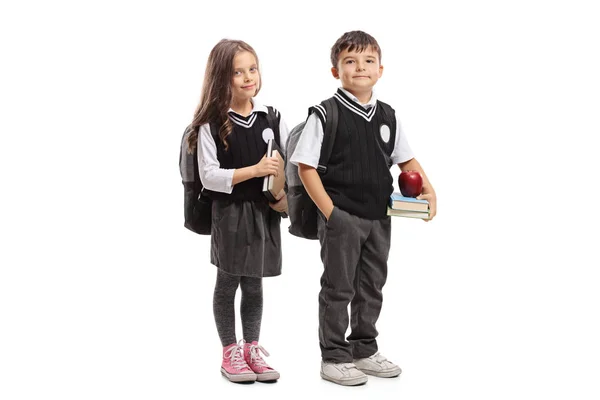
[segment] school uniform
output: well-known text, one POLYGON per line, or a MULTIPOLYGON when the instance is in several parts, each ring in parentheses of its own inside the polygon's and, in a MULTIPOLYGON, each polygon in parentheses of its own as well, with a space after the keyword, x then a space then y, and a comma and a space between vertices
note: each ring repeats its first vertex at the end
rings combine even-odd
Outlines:
MULTIPOLYGON (((265 154, 267 149, 267 140, 275 136, 267 121, 267 108, 253 100, 253 111, 247 116, 243 116, 230 109, 228 114, 233 126, 233 131, 226 139, 230 148, 226 150, 216 131, 212 133, 209 124, 202 125, 199 130, 198 158, 200 178, 208 196, 213 199, 211 240, 211 263, 227 274, 240 276, 259 277, 277 276, 281 273, 282 253, 281 255, 280 214, 269 207, 268 201, 262 192, 263 177, 253 178, 232 186, 233 174, 235 169, 256 165, 265 154)), ((276 111, 280 131, 279 146, 284 151, 289 130, 276 111)))
MULTIPOLYGON (((321 246, 321 256, 324 266, 319 297, 319 339, 323 361, 337 363, 351 362, 356 359, 369 357, 377 352, 376 338, 378 334, 375 326, 381 310, 382 300, 382 289, 387 279, 387 265, 391 236, 391 218, 386 215, 388 199, 393 191, 393 179, 389 170, 392 165, 408 161, 414 157, 397 118, 386 113, 374 93, 367 104, 361 104, 356 97, 341 87, 334 96, 339 112, 339 121, 332 153, 325 173, 320 176, 324 187, 335 206, 328 221, 319 211, 318 236, 321 246), (345 333, 350 323, 351 333, 346 341, 345 333), (349 322, 347 306, 351 305, 351 316, 349 322)), ((324 107, 314 106, 290 161, 295 164, 301 163, 317 168, 323 139, 323 127, 327 117, 324 107)))

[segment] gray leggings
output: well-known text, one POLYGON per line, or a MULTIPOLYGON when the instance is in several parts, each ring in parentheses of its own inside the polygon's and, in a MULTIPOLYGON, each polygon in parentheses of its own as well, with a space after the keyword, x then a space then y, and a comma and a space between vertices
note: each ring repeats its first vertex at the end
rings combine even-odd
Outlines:
POLYGON ((234 307, 235 295, 238 287, 240 285, 242 294, 240 308, 240 312, 243 332, 243 337, 246 342, 258 341, 260 333, 263 306, 262 285, 262 278, 231 275, 224 272, 218 268, 216 283, 214 292, 213 305, 214 316, 218 333, 223 346, 224 347, 237 342, 235 328, 235 312, 234 307))

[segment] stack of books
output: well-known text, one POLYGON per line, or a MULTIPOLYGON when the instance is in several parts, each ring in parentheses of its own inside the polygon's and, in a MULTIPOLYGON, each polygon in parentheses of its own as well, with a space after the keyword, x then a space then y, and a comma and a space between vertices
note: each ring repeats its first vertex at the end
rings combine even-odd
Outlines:
POLYGON ((404 197, 401 193, 395 192, 390 196, 390 200, 387 211, 387 215, 393 216, 397 216, 414 218, 429 219, 429 204, 427 200, 422 200, 410 197, 404 197))

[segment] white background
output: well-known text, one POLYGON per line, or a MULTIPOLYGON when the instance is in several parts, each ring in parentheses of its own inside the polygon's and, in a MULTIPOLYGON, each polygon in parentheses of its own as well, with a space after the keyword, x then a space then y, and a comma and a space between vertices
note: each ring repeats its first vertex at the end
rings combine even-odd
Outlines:
POLYGON ((598 136, 600 132, 599 16, 591 1, 409 2, 337 1, 270 2, 256 1, 137 2, 3 2, 0 8, 0 123, 1 248, 0 253, 0 399, 207 399, 215 396, 278 399, 290 396, 415 399, 599 398, 600 353, 598 247, 598 136), (396 218, 393 222, 393 239, 383 311, 378 325, 380 350, 404 369, 401 379, 371 379, 366 386, 345 388, 320 380, 317 332, 317 298, 321 268, 318 244, 283 234, 284 274, 264 281, 265 304, 261 342, 273 354, 267 360, 283 374, 278 384, 232 385, 219 375, 221 350, 211 311, 215 269, 209 262, 209 239, 183 229, 182 187, 178 169, 179 142, 199 99, 207 53, 222 37, 242 39, 253 45, 259 55, 264 83, 260 102, 276 105, 291 128, 305 118, 308 107, 331 95, 339 83, 329 75, 329 48, 342 33, 358 28, 374 35, 383 49, 384 74, 376 88, 381 99, 395 106, 412 147, 438 192, 438 216, 431 222, 396 218))

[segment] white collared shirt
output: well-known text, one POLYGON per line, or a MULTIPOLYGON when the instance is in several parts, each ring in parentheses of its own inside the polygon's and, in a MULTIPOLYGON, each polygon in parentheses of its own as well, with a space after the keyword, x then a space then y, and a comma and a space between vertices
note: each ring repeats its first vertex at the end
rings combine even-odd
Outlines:
MULTIPOLYGON (((205 188, 209 190, 231 194, 233 190, 232 180, 235 169, 225 169, 221 168, 217 156, 217 149, 216 144, 210 132, 210 124, 207 123, 199 127, 198 148, 198 159, 199 173, 202 184, 205 188)), ((227 110, 232 123, 248 127, 252 126, 256 118, 258 112, 268 113, 267 107, 257 103, 255 99, 252 99, 253 108, 250 114, 250 118, 241 116, 232 109, 227 110)), ((283 119, 281 117, 279 126, 280 136, 280 148, 285 155, 285 147, 289 131, 283 119)))
MULTIPOLYGON (((297 166, 299 162, 317 169, 320 157, 322 141, 324 136, 323 127, 316 113, 312 113, 308 118, 294 152, 289 161, 297 166)), ((406 136, 402 130, 400 122, 396 117, 396 135, 394 149, 391 155, 391 160, 394 165, 408 161, 415 157, 409 145, 406 136)), ((340 88, 344 94, 348 96, 351 100, 366 109, 372 108, 377 102, 376 92, 372 92, 371 98, 366 104, 362 104, 353 94, 342 88, 340 88)))

